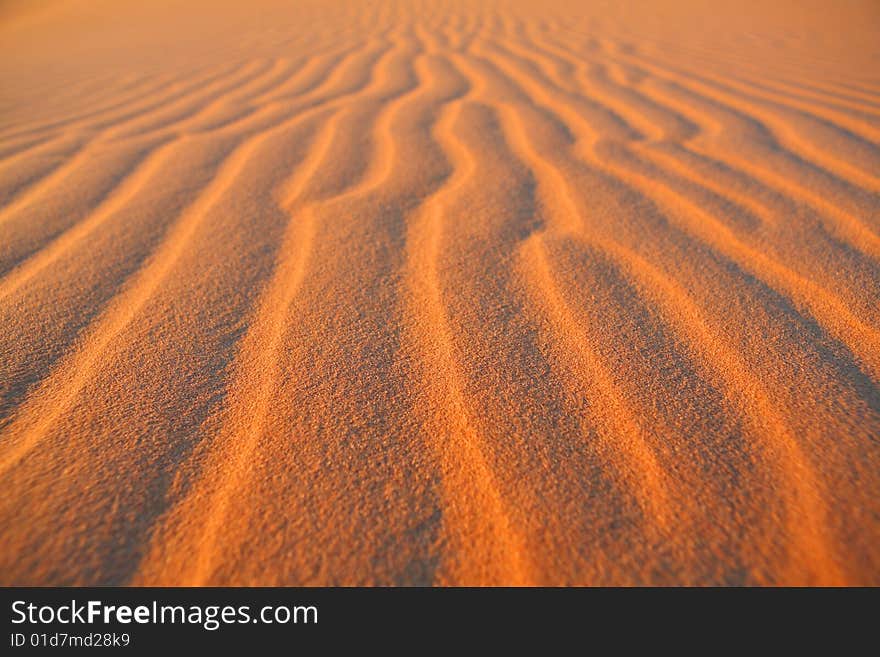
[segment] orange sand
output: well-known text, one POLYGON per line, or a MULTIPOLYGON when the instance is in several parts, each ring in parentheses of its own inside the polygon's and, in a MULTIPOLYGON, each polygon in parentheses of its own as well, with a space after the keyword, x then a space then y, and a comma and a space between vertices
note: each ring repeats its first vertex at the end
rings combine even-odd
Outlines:
POLYGON ((880 584, 880 4, 873 2, 590 2, 349 2, 261 0, 5 0, 0 9, 0 584, 880 584))

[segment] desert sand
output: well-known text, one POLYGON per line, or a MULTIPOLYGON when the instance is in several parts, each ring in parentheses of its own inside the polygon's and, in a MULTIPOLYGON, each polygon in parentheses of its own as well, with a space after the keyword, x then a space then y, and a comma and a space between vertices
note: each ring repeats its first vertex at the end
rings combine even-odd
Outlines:
POLYGON ((505 1, 5 0, 0 9, 0 583, 178 585, 593 585, 880 584, 880 4, 875 2, 505 1))

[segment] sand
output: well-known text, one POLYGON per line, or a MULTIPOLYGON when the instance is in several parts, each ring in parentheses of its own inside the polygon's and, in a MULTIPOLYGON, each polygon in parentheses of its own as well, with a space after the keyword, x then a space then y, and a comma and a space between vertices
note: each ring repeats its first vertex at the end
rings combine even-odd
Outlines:
POLYGON ((649 585, 692 584, 880 585, 880 6, 875 2, 698 1, 606 2, 314 2, 271 0, 5 0, 0 9, 0 584, 269 585, 649 585))

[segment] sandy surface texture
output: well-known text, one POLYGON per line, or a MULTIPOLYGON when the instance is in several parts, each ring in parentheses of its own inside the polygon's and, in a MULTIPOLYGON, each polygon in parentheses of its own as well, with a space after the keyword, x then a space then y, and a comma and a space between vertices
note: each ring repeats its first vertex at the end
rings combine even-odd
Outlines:
POLYGON ((486 584, 880 584, 880 3, 869 1, 622 2, 502 1, 5 0, 0 12, 0 584, 486 584))

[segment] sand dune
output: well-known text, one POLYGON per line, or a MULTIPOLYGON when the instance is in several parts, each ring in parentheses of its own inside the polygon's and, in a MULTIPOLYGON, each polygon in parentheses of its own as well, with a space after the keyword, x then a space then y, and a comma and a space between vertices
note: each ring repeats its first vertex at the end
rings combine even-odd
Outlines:
POLYGON ((467 584, 880 584, 880 68, 880 9, 875 2, 745 2, 729 8, 695 0, 652 2, 399 2, 15 0, 0 5, 0 530, 0 584, 467 584))

